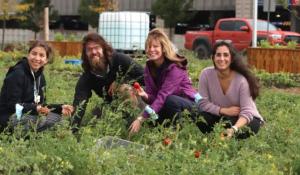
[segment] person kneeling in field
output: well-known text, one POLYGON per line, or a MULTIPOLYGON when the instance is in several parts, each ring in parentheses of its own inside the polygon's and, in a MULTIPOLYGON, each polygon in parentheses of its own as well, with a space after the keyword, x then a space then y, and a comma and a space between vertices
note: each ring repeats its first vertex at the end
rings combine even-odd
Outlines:
POLYGON ((161 124, 166 120, 176 121, 180 115, 175 115, 187 109, 187 110, 192 111, 193 106, 201 100, 201 97, 197 91, 193 88, 191 80, 189 78, 186 66, 187 66, 187 58, 177 55, 175 50, 171 42, 165 33, 160 29, 153 29, 148 35, 145 48, 148 58, 144 72, 145 92, 142 87, 137 89, 137 94, 142 98, 144 102, 148 104, 145 108, 143 113, 139 116, 136 119, 130 126, 130 134, 137 133, 140 129, 143 122, 150 119, 154 120, 156 123, 161 124))
POLYGON ((214 124, 222 120, 230 122, 225 126, 226 130, 225 135, 229 138, 236 136, 241 139, 249 137, 253 133, 257 133, 259 129, 263 124, 264 120, 258 111, 254 101, 259 94, 259 88, 257 80, 253 74, 234 49, 231 44, 224 41, 220 41, 214 46, 212 59, 214 67, 205 68, 201 73, 199 80, 199 93, 204 98, 200 101, 199 106, 202 110, 202 115, 205 121, 201 121, 196 124, 203 133, 208 133, 212 131, 214 124), (242 128, 246 126, 250 127, 250 131, 243 131, 239 128, 242 128))
POLYGON ((13 128, 20 124, 24 126, 27 131, 33 124, 37 126, 36 130, 39 132, 45 130, 61 120, 61 115, 66 116, 70 116, 73 111, 73 107, 70 105, 51 104, 46 104, 45 91, 46 83, 45 78, 43 73, 44 67, 49 61, 52 50, 44 41, 35 41, 30 48, 28 55, 18 62, 14 66, 10 67, 7 73, 1 90, 0 101, 0 118, 1 130, 8 126, 13 128), (46 116, 45 118, 39 118, 40 114, 46 116))
MULTIPOLYGON (((76 86, 74 98, 73 105, 76 109, 72 123, 73 131, 76 132, 80 126, 82 118, 84 116, 87 104, 92 95, 93 90, 98 96, 104 98, 105 103, 111 103, 115 94, 118 92, 121 95, 129 94, 129 98, 137 103, 137 100, 132 87, 128 84, 132 81, 137 81, 143 84, 143 67, 135 62, 128 56, 122 53, 119 53, 113 50, 113 48, 105 41, 103 37, 96 33, 89 33, 83 38, 82 53, 81 57, 82 61, 83 72, 78 81, 76 86), (120 77, 125 81, 121 84, 116 81, 120 77)), ((100 118, 102 108, 101 106, 97 106, 93 111, 93 114, 100 118)))

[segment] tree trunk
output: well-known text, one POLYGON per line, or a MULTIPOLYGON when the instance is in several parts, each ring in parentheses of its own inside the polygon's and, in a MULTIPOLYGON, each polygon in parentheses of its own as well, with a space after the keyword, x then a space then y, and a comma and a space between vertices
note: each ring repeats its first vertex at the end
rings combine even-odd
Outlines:
POLYGON ((291 18, 291 31, 300 32, 300 6, 295 6, 291 9, 290 13, 291 15, 290 20, 291 18))
POLYGON ((295 31, 299 33, 300 31, 300 3, 299 6, 296 6, 296 24, 295 29, 296 27, 295 31))
POLYGON ((5 49, 4 48, 5 34, 6 24, 6 20, 4 17, 3 22, 2 35, 2 39, 1 50, 5 49))

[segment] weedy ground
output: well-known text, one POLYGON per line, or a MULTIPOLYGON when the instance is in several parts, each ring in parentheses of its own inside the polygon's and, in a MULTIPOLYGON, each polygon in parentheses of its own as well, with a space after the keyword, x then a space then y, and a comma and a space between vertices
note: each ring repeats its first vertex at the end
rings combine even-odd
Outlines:
MULTIPOLYGON (((24 134, 21 129, 17 130, 12 134, 0 133, 0 174, 76 174, 80 175, 87 174, 244 174, 248 175, 275 174, 300 174, 300 126, 300 94, 278 89, 285 89, 290 87, 299 88, 299 75, 291 75, 282 73, 274 75, 259 71, 255 71, 261 81, 262 87, 261 95, 256 101, 258 109, 267 122, 261 129, 258 135, 245 140, 225 139, 220 135, 223 130, 222 123, 217 125, 211 134, 202 134, 189 118, 187 113, 179 126, 167 128, 161 126, 154 128, 149 124, 145 123, 140 133, 131 137, 128 136, 128 119, 133 119, 140 111, 132 109, 128 103, 121 100, 116 100, 110 105, 105 104, 102 99, 93 96, 88 105, 82 126, 77 134, 72 134, 69 125, 69 119, 65 118, 62 123, 54 128, 42 133, 31 132, 24 134), (145 149, 139 149, 134 147, 109 149, 97 146, 97 140, 105 136, 113 136, 124 139, 129 139, 136 143, 145 145, 145 149), (91 112, 94 107, 104 105, 101 119, 96 119, 91 112), (168 145, 164 139, 168 138, 168 145)), ((82 70, 80 66, 68 65, 64 64, 63 59, 69 59, 57 57, 53 63, 46 66, 45 74, 47 81, 47 97, 48 103, 72 103, 76 82, 82 70)), ((211 65, 211 60, 198 60, 190 52, 183 52, 189 59, 189 73, 196 89, 199 74, 204 67, 211 65)), ((14 65, 20 53, 13 53, 16 55, 1 54, 0 59, 0 86, 10 65, 14 65)), ((142 57, 138 61, 143 65, 146 59, 142 57)))

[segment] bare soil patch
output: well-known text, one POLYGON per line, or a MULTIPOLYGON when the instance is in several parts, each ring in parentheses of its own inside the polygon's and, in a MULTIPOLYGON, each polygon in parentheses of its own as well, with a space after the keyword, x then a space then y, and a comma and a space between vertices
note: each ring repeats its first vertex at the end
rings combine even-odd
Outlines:
POLYGON ((273 87, 272 89, 276 91, 278 91, 288 93, 300 95, 300 87, 286 88, 279 88, 273 87))

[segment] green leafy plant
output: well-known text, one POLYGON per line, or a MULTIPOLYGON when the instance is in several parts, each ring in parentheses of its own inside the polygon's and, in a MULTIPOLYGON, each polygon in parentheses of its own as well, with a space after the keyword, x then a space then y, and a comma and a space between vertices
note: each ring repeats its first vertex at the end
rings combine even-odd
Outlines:
POLYGON ((259 46, 262 48, 272 48, 271 44, 266 40, 262 40, 259 42, 259 46))
POLYGON ((69 41, 80 41, 81 39, 81 37, 77 35, 73 34, 70 34, 66 36, 66 40, 69 41))
POLYGON ((296 78, 300 76, 289 73, 282 73, 284 72, 276 73, 271 73, 273 74, 263 71, 258 71, 257 70, 256 75, 260 80, 263 85, 267 87, 272 87, 272 86, 276 87, 281 88, 295 87, 300 86, 300 81, 296 78))
POLYGON ((287 48, 292 49, 296 49, 296 48, 298 44, 296 41, 289 41, 287 44, 287 48))
POLYGON ((296 49, 296 48, 298 44, 297 42, 293 40, 288 42, 287 45, 281 45, 279 44, 271 45, 271 43, 266 40, 261 40, 259 43, 259 47, 264 48, 285 48, 292 49, 296 49))
POLYGON ((54 41, 64 41, 65 40, 65 36, 61 33, 60 32, 56 32, 54 35, 54 41))

